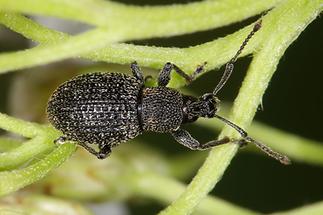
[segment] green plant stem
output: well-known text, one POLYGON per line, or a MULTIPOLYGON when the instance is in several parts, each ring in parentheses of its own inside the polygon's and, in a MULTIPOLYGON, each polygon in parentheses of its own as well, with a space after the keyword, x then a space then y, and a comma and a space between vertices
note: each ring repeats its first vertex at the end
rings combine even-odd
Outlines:
POLYGON ((15 139, 7 137, 2 136, 1 138, 0 136, 0 152, 5 152, 16 148, 22 144, 22 141, 20 140, 15 139))
MULTIPOLYGON (((142 173, 144 174, 135 175, 130 177, 131 184, 134 194, 143 197, 155 199, 166 204, 168 204, 176 199, 180 193, 182 193, 185 189, 185 185, 170 178, 164 177, 158 174, 142 173)), ((215 197, 206 197, 196 209, 196 213, 199 214, 211 215, 218 214, 227 214, 246 215, 259 214, 252 211, 235 205, 215 197)))
POLYGON ((43 130, 43 126, 36 124, 37 123, 28 122, 12 117, 2 113, 0 113, 0 128, 1 128, 10 132, 16 133, 28 138, 32 138, 38 135, 43 134, 44 128, 43 130))
MULTIPOLYGON (((80 17, 88 19, 88 14, 96 14, 91 20, 98 20, 94 17, 101 16, 100 20, 104 20, 109 23, 111 31, 101 29, 97 29, 72 38, 71 40, 59 42, 53 46, 43 47, 37 47, 30 50, 0 55, 0 72, 20 69, 61 60, 70 57, 75 57, 92 50, 96 50, 112 42, 132 39, 153 37, 154 36, 167 36, 192 32, 199 30, 203 30, 225 25, 238 20, 244 19, 261 12, 274 6, 279 0, 260 1, 256 3, 251 0, 243 1, 229 0, 221 2, 213 1, 208 1, 183 5, 150 7, 140 7, 128 6, 111 2, 95 1, 68 1, 64 0, 52 1, 29 0, 25 2, 9 0, 0 0, 0 8, 11 11, 33 13, 39 11, 48 15, 56 15, 59 17, 65 16, 76 19, 80 17), (203 14, 207 11, 212 16, 206 16, 203 14), (228 9, 233 16, 227 16, 228 9), (240 7, 232 7, 232 4, 237 5, 240 7), (103 7, 105 12, 101 13, 103 7), (60 9, 64 5, 64 10, 60 9), (196 26, 201 26, 201 28, 196 28, 196 26), (88 11, 82 12, 88 8, 88 11)), ((207 55, 200 46, 196 50, 192 49, 185 54, 180 51, 171 49, 153 48, 149 52, 149 48, 143 49, 139 45, 137 50, 116 45, 110 49, 102 50, 98 53, 91 53, 92 58, 112 62, 125 63, 129 63, 136 60, 144 66, 150 66, 156 68, 161 68, 165 62, 170 61, 176 63, 184 69, 192 72, 195 67, 207 60, 211 68, 221 65, 221 56, 207 55), (205 55, 191 55, 195 50, 205 55), (128 50, 134 50, 130 56, 128 50), (152 59, 151 56, 152 52, 154 54, 152 59), (173 52, 175 56, 171 55, 173 52)), ((0 18, 12 29, 17 28, 23 29, 23 33, 29 36, 33 35, 37 41, 44 33, 48 33, 48 31, 42 31, 38 32, 39 25, 34 24, 30 25, 37 28, 27 28, 28 24, 22 24, 24 20, 13 19, 9 13, 3 13, 0 18)), ((224 50, 232 50, 224 46, 214 50, 220 50, 217 52, 211 52, 216 54, 220 53, 224 50)), ((223 41, 225 45, 236 45, 230 41, 223 41)), ((65 36, 56 32, 60 40, 65 36)), ((230 56, 224 56, 226 62, 230 56)), ((237 34, 232 38, 236 40, 237 34)), ((213 48, 208 44, 209 48, 213 48)))
POLYGON ((62 163, 74 152, 76 147, 75 144, 64 144, 59 147, 52 152, 44 158, 37 162, 25 168, 10 171, 6 171, 0 172, 0 196, 2 196, 15 191, 40 179, 46 175, 50 171, 58 166, 62 163))
POLYGON ((7 12, 0 12, 0 23, 1 23, 5 26, 11 30, 16 32, 22 35, 26 38, 35 42, 37 42, 43 45, 54 43, 68 38, 68 35, 62 32, 47 28, 34 21, 31 19, 19 14, 7 12))
POLYGON ((301 207, 286 211, 280 212, 272 213, 272 215, 322 215, 323 213, 323 201, 301 207))
MULTIPOLYGON (((175 63, 189 73, 194 71, 197 65, 201 64, 206 61, 208 62, 206 70, 210 70, 224 64, 230 59, 243 40, 250 31, 251 25, 237 32, 224 38, 217 39, 217 40, 200 45, 188 48, 171 48, 151 47, 126 44, 109 44, 102 49, 82 56, 93 60, 104 61, 123 64, 132 62, 136 60, 142 66, 147 66, 158 69, 162 67, 165 62, 170 61, 175 63)), ((67 49, 71 48, 68 42, 63 42, 68 38, 73 38, 65 34, 50 30, 20 15, 7 13, 2 15, 0 12, 0 22, 15 31, 22 34, 28 38, 41 43, 49 44, 41 48, 40 52, 36 48, 24 53, 3 54, 0 58, 0 72, 6 72, 13 68, 20 69, 37 65, 39 62, 37 59, 44 59, 41 62, 51 62, 67 56, 73 57, 76 53, 71 51, 71 52, 58 53, 52 52, 52 46, 62 42, 62 48, 67 49), (51 52, 51 54, 45 60, 43 57, 44 52, 51 52), (24 26, 32 26, 35 30, 31 31, 24 26), (36 58, 36 61, 31 59, 27 62, 25 57, 36 58), (43 35, 40 38, 39 34, 43 35)), ((242 56, 249 54, 259 45, 261 36, 257 36, 251 41, 243 52, 242 56)), ((171 81, 170 86, 177 88, 187 84, 184 80, 175 74, 171 81)), ((101 43, 99 40, 94 42, 101 43)), ((80 48, 78 52, 83 50, 80 48)))
MULTIPOLYGON (((36 124, 17 119, 0 113, 0 128, 19 134, 29 138, 34 138, 10 152, 0 153, 1 168, 6 169, 16 167, 31 159, 36 155, 51 149, 54 147, 53 141, 59 134, 57 131, 49 127, 36 124)), ((73 144, 64 144, 56 149, 39 161, 21 169, 9 170, 0 172, 0 196, 13 192, 44 177, 47 173, 65 161, 75 150, 76 146, 73 144)))
POLYGON ((142 37, 167 36, 176 35, 209 29, 225 25, 245 19, 258 14, 275 6, 283 0, 270 0, 264 1, 242 0, 205 1, 186 4, 181 4, 165 6, 147 6, 143 7, 126 5, 109 1, 98 0, 94 1, 86 0, 50 0, 46 1, 38 0, 27 0, 23 1, 15 0, 0 0, 0 9, 3 11, 8 11, 31 14, 49 15, 65 19, 70 19, 100 26, 106 26, 110 28, 131 28, 133 32, 141 32, 142 37))
MULTIPOLYGON (((281 57, 287 48, 305 28, 319 13, 322 8, 322 3, 319 1, 302 0, 296 1, 290 0, 283 3, 268 13, 263 19, 263 32, 267 34, 263 40, 262 49, 255 56, 252 62, 234 105, 230 119, 245 128, 251 121, 260 102, 266 88, 274 72, 281 57)), ((190 214, 201 200, 202 200, 221 178, 225 170, 236 153, 238 148, 237 144, 229 144, 216 148, 211 151, 207 159, 185 191, 170 206, 160 213, 164 215, 183 214, 190 214)), ((226 126, 220 136, 228 136, 234 138, 238 137, 235 131, 226 126)))
POLYGON ((125 34, 117 33, 111 34, 109 30, 97 29, 90 31, 66 40, 57 42, 58 43, 45 46, 40 46, 26 50, 10 53, 0 54, 0 71, 5 72, 3 71, 14 70, 44 64, 68 58, 69 57, 76 57, 81 54, 89 52, 95 49, 99 49, 112 42, 114 42, 122 38, 126 37, 125 34))
POLYGON ((54 144, 49 144, 45 141, 46 139, 45 137, 40 136, 32 139, 24 143, 20 146, 14 149, 7 152, 0 153, 0 170, 4 170, 13 169, 18 167, 24 164, 32 159, 35 159, 37 155, 43 153, 52 149, 55 147, 54 144))
MULTIPOLYGON (((0 0, 0 9, 3 11, 7 11, 20 12, 30 14, 36 14, 50 16, 56 16, 60 18, 69 18, 73 20, 82 21, 91 24, 99 24, 103 23, 103 17, 109 20, 112 18, 108 15, 112 13, 104 13, 105 11, 103 10, 101 1, 81 0, 82 1, 64 0, 49 0, 45 1, 37 0, 26 0, 22 1, 16 0, 0 0)), ((106 8, 106 12, 108 12, 108 8, 106 8)))

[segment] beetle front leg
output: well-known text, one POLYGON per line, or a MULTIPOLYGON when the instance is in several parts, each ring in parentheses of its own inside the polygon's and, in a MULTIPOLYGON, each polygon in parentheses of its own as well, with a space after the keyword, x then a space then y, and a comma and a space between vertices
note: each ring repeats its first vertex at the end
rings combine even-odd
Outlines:
POLYGON ((193 150, 204 150, 220 145, 225 144, 230 142, 230 139, 227 137, 225 137, 219 140, 216 140, 210 141, 204 144, 199 143, 199 142, 190 135, 188 131, 181 129, 179 129, 175 131, 170 132, 176 141, 185 146, 193 150))
POLYGON ((177 66, 174 64, 172 64, 174 69, 178 74, 186 79, 188 83, 192 82, 196 77, 199 74, 204 71, 204 68, 207 63, 208 62, 204 62, 202 65, 198 65, 194 72, 190 75, 188 75, 177 66))
POLYGON ((133 74, 135 78, 136 77, 142 84, 144 84, 144 80, 142 71, 141 70, 136 61, 135 60, 132 64, 131 62, 131 67, 130 65, 133 74))
POLYGON ((168 82, 169 84, 170 78, 170 72, 172 71, 173 67, 173 65, 169 62, 165 64, 159 75, 158 80, 158 86, 167 86, 168 82))
POLYGON ((182 77, 189 83, 193 81, 199 73, 201 73, 204 69, 205 64, 206 66, 206 61, 202 66, 198 66, 195 71, 192 75, 188 75, 177 66, 176 65, 169 62, 167 62, 162 69, 158 78, 158 86, 167 86, 170 80, 170 72, 174 69, 176 73, 182 77))

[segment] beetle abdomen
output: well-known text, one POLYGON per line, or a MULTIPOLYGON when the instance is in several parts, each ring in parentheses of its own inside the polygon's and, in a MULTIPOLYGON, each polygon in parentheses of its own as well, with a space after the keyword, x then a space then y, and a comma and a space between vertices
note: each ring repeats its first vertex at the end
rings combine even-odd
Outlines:
POLYGON ((79 76, 61 85, 53 94, 48 104, 47 112, 49 121, 58 129, 62 131, 68 138, 81 142, 101 144, 108 144, 113 145, 133 138, 142 132, 141 130, 138 118, 138 98, 142 86, 137 79, 123 74, 113 73, 92 73, 79 76))

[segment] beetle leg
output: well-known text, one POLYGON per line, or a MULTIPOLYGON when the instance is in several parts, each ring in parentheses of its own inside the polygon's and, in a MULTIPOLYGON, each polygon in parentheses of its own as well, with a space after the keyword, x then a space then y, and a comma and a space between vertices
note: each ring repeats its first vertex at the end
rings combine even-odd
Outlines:
POLYGON ((170 73, 173 68, 173 65, 171 63, 167 62, 164 66, 159 75, 158 80, 158 86, 167 86, 168 82, 169 84, 170 78, 170 73))
POLYGON ((136 77, 143 85, 144 81, 143 74, 141 70, 136 61, 135 60, 132 64, 131 62, 131 67, 130 65, 133 74, 135 78, 136 77))
MULTIPOLYGON (((99 150, 98 152, 87 144, 88 143, 78 142, 77 143, 78 145, 82 147, 89 152, 97 157, 97 158, 102 159, 106 158, 111 152, 111 148, 110 145, 106 144, 107 145, 99 145, 99 150)), ((62 136, 60 137, 54 141, 54 143, 59 144, 64 144, 64 142, 68 141, 72 141, 74 140, 70 140, 67 136, 62 136)))
POLYGON ((186 79, 188 83, 192 82, 196 77, 199 74, 204 71, 204 68, 207 63, 208 62, 204 62, 203 65, 198 65, 194 72, 190 75, 188 75, 177 66, 174 63, 173 66, 174 70, 180 75, 186 79))
POLYGON ((111 146, 108 144, 104 144, 106 145, 99 145, 99 151, 96 156, 97 156, 98 159, 105 159, 111 152, 111 146))
POLYGON ((214 116, 233 128, 240 134, 243 140, 239 141, 240 143, 240 145, 242 145, 246 142, 247 143, 252 143, 259 148, 264 152, 270 156, 274 158, 282 163, 286 165, 289 164, 290 164, 290 160, 288 157, 273 150, 269 147, 255 140, 249 136, 248 135, 246 131, 234 123, 220 116, 215 114, 214 116))
POLYGON ((206 61, 202 66, 198 66, 192 75, 188 75, 177 66, 176 65, 169 62, 167 62, 164 66, 160 73, 158 80, 158 86, 165 86, 169 83, 170 79, 170 72, 174 69, 176 73, 182 77, 189 83, 193 81, 196 77, 197 75, 203 71, 205 64, 206 66, 206 61))
POLYGON ((193 150, 204 150, 223 144, 229 143, 230 141, 231 140, 227 137, 225 137, 219 140, 215 140, 207 142, 206 144, 202 144, 200 143, 190 135, 188 131, 181 129, 177 129, 179 130, 173 131, 171 133, 173 137, 174 137, 176 141, 185 146, 193 150))
MULTIPOLYGON (((218 140, 213 140, 206 143, 202 145, 201 146, 201 150, 207 149, 220 145, 225 144, 230 142, 230 138, 226 137, 223 138, 218 140)), ((238 143, 240 143, 239 141, 238 143)))

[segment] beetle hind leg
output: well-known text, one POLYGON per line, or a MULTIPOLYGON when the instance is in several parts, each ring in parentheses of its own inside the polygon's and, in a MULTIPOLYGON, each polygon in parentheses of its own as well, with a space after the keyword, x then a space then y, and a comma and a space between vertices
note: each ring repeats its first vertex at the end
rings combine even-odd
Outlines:
POLYGON ((109 155, 111 152, 111 147, 108 145, 99 145, 99 151, 97 151, 93 148, 91 147, 86 143, 78 142, 77 144, 81 146, 86 150, 97 157, 99 159, 104 159, 109 156, 109 155))
MULTIPOLYGON (((107 157, 111 152, 111 148, 109 144, 105 144, 99 145, 99 151, 97 151, 93 148, 88 145, 87 143, 81 142, 77 142, 78 145, 82 147, 90 153, 94 155, 99 159, 103 159, 107 157)), ((55 144, 57 144, 61 145, 68 141, 76 141, 72 139, 71 139, 66 136, 61 136, 55 140, 54 141, 55 144)))

